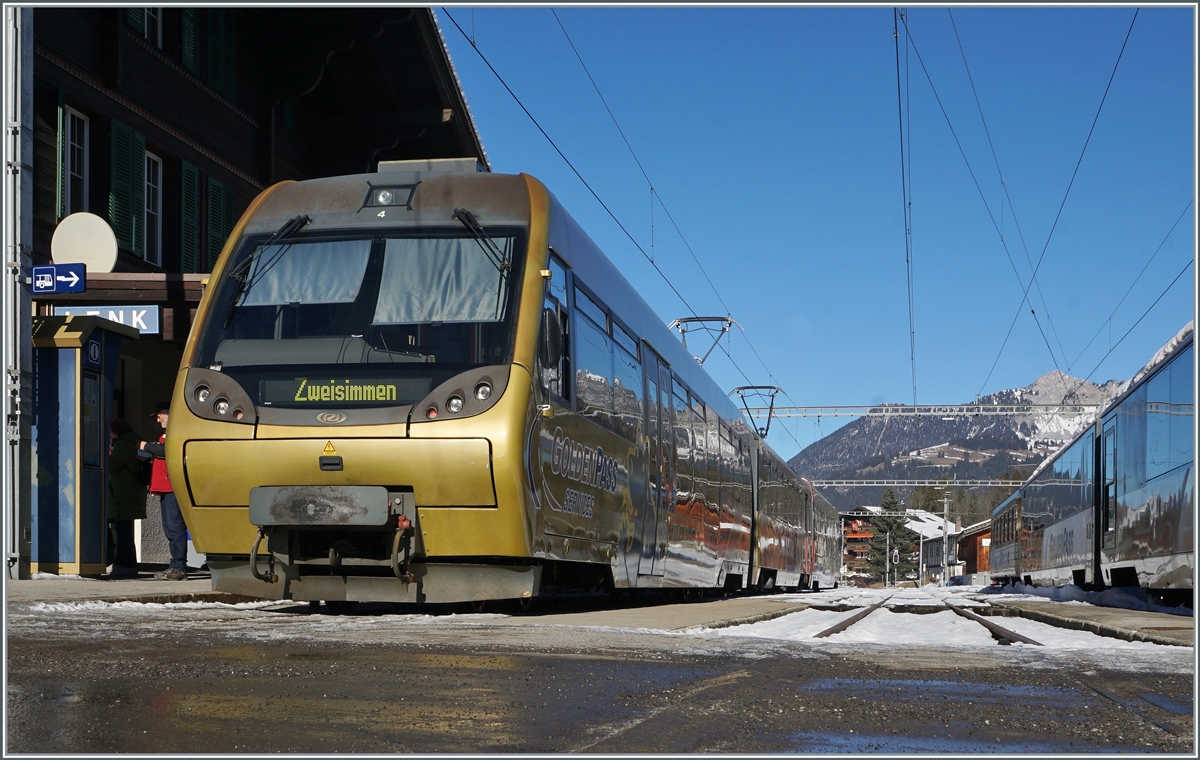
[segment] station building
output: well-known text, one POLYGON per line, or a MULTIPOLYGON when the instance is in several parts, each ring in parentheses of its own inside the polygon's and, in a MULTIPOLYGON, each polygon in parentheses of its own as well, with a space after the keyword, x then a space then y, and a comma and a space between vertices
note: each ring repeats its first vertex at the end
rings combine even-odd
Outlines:
MULTIPOLYGON (((24 131, 14 149, 26 168, 6 222, 20 246, 23 266, 51 263, 51 239, 60 221, 82 210, 106 219, 120 248, 113 272, 87 272, 86 292, 34 297, 29 309, 35 321, 58 314, 92 314, 138 328, 140 337, 122 344, 109 417, 127 418, 142 438, 153 441, 160 434, 152 416, 156 403, 171 397, 181 355, 206 279, 238 217, 261 191, 278 181, 374 171, 380 160, 474 158, 480 171, 491 169, 433 11, 428 8, 224 8, 41 7, 15 10, 5 19, 21 43, 7 53, 15 81, 6 82, 10 92, 22 93, 24 131)), ((17 503, 29 485, 18 472, 9 484, 6 464, 10 578, 28 564, 29 535, 17 503)), ((11 469, 28 471, 29 400, 23 399, 9 413, 9 430, 20 429, 22 457, 11 469)), ((17 313, 18 331, 28 354, 29 326, 17 313)))

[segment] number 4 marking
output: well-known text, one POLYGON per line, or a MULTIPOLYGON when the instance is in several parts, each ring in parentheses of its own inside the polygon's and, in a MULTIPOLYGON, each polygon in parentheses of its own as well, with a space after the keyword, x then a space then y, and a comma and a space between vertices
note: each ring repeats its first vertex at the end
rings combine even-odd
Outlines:
POLYGON ((377 217, 381 218, 385 218, 386 210, 381 210, 377 215, 377 217))

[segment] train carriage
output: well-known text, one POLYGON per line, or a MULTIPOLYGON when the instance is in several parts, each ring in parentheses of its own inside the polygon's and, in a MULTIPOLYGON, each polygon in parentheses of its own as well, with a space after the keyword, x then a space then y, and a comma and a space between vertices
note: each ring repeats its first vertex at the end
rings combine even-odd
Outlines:
POLYGON ((1036 585, 1076 584, 1083 587, 1140 586, 1159 596, 1190 601, 1194 586, 1194 380, 1193 325, 1189 323, 1133 378, 1128 389, 1106 407, 1096 419, 993 512, 992 579, 999 581, 1019 580, 1036 585))
MULTIPOLYGON (((741 588, 784 573, 792 586, 812 583, 813 569, 797 572, 815 521, 811 497, 806 510, 788 501, 806 485, 784 466, 779 488, 763 493, 757 462, 776 457, 635 290, 539 181, 529 176, 421 169, 396 161, 371 174, 281 183, 265 190, 247 209, 214 267, 180 368, 168 434, 168 467, 196 547, 206 553, 215 588, 269 598, 433 602, 529 599, 547 588, 741 588)), ((832 586, 837 577, 823 571, 818 582, 832 586)))

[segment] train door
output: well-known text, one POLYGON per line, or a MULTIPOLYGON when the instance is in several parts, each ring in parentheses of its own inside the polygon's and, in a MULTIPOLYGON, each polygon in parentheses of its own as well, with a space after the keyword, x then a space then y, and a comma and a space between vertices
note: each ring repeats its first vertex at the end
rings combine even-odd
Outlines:
MULTIPOLYGON (((1102 466, 1100 501, 1100 524, 1099 528, 1102 538, 1100 563, 1103 564, 1103 552, 1113 550, 1115 545, 1116 511, 1117 504, 1116 483, 1116 417, 1107 422, 1103 428, 1101 468, 1102 466)), ((1098 584, 1102 576, 1095 578, 1098 584)))
POLYGON ((668 510, 672 505, 674 485, 674 458, 672 442, 672 430, 671 400, 673 384, 669 367, 650 350, 645 350, 646 391, 646 426, 648 442, 648 462, 649 476, 647 500, 647 509, 643 510, 642 531, 642 550, 639 565, 639 575, 662 575, 664 554, 660 549, 660 544, 666 547, 665 523, 668 510))

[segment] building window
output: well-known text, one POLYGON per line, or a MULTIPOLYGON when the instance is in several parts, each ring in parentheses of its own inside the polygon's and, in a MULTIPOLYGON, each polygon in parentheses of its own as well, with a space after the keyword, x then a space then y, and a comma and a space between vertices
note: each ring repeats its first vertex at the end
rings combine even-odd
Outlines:
POLYGON ((126 20, 130 27, 143 35, 146 40, 156 47, 162 48, 162 8, 126 8, 126 20))
POLYGON ((62 153, 60 161, 62 179, 61 192, 61 218, 73 213, 88 210, 88 173, 89 153, 88 149, 89 121, 87 117, 68 107, 64 107, 62 114, 62 153))
POLYGON ((161 248, 161 230, 162 208, 161 190, 162 186, 162 160, 147 151, 145 155, 144 226, 144 253, 147 261, 158 266, 162 265, 161 248))
POLYGON ((146 39, 156 47, 161 49, 162 45, 162 8, 145 8, 145 25, 144 34, 146 39))

